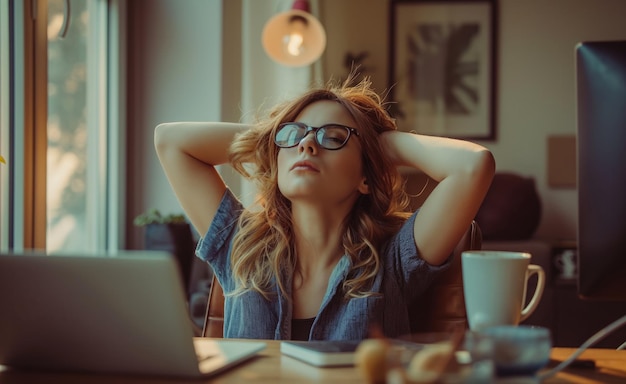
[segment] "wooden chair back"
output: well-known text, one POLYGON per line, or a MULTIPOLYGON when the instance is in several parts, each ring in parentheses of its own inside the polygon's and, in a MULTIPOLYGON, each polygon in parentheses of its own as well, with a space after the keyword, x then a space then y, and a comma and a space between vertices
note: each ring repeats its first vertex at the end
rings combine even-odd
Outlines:
MULTIPOLYGON (((468 328, 463 291, 463 283, 461 261, 461 253, 466 250, 480 250, 482 245, 482 235, 478 225, 474 220, 454 251, 455 255, 453 265, 435 280, 425 293, 415 302, 410 305, 410 315, 413 333, 424 332, 453 332, 457 330, 464 330, 468 328)), ((202 337, 223 337, 224 309, 224 297, 222 289, 214 275, 213 277, 208 300, 204 326, 202 333, 202 337)))
POLYGON ((222 288, 214 274, 213 275, 209 293, 203 330, 202 331, 202 337, 208 337, 223 338, 224 313, 224 296, 222 288))
POLYGON ((474 220, 454 250, 454 257, 453 264, 433 282, 420 298, 410 305, 409 310, 413 333, 434 332, 448 332, 465 331, 468 327, 464 296, 461 255, 464 250, 480 250, 482 246, 482 233, 477 222, 474 220))

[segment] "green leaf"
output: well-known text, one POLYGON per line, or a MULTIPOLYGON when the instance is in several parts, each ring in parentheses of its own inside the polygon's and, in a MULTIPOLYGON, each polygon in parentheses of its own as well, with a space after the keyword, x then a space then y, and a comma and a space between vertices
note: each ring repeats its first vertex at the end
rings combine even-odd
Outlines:
POLYGON ((182 214, 171 214, 164 216, 156 209, 151 209, 141 214, 136 217, 133 222, 135 226, 145 226, 149 224, 157 224, 180 223, 186 223, 186 217, 182 214))

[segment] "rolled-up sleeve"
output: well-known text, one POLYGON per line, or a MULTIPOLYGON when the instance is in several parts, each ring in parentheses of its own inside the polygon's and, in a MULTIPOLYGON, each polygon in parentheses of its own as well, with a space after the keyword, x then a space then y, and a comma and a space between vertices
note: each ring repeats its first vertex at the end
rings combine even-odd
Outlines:
POLYGON ((242 205, 232 193, 230 189, 226 189, 214 218, 208 231, 199 241, 195 251, 196 256, 210 264, 220 283, 227 281, 224 277, 230 276, 230 249, 232 245, 232 240, 237 231, 237 223, 243 209, 242 205))
POLYGON ((450 267, 453 256, 452 253, 445 262, 439 266, 435 266, 428 263, 420 256, 415 242, 414 229, 415 219, 419 211, 416 211, 403 225, 400 230, 388 243, 383 254, 386 259, 385 262, 387 273, 392 274, 397 280, 401 290, 403 290, 407 298, 412 299, 420 295, 430 284, 437 275, 450 267))

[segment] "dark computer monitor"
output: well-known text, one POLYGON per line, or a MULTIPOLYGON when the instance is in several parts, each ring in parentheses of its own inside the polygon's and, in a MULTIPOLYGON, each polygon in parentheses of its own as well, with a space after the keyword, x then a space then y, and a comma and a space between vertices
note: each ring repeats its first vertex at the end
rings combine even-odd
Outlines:
POLYGON ((581 298, 615 300, 626 300, 626 41, 581 42, 575 48, 576 68, 577 119, 578 228, 578 293, 581 298))

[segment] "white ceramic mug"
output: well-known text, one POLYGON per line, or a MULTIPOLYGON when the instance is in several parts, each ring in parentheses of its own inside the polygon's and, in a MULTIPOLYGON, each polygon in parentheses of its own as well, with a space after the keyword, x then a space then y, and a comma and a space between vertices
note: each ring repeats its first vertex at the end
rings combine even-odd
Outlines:
POLYGON ((542 295, 545 283, 545 273, 539 265, 530 264, 531 254, 524 252, 502 251, 464 251, 462 255, 462 265, 463 283, 466 309, 470 330, 478 331, 490 326, 507 325, 517 325, 531 315, 538 305, 542 295), (526 295, 529 277, 536 274, 538 278, 536 288, 532 298, 525 307, 526 295))

